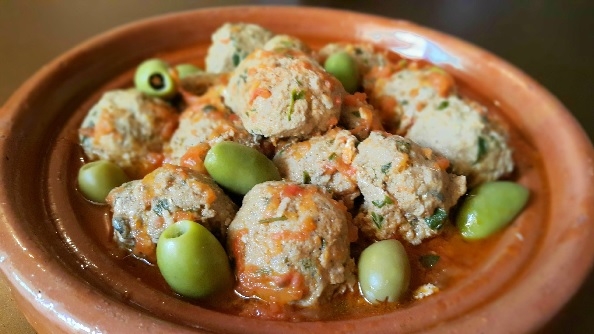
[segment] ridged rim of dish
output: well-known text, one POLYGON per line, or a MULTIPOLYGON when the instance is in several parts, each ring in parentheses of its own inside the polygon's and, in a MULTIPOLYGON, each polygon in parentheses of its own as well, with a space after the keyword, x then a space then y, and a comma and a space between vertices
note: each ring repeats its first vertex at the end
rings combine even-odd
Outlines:
MULTIPOLYGON (((532 79, 504 61, 472 45, 442 33, 407 22, 347 11, 301 7, 261 7, 248 6, 212 8, 165 15, 134 22, 101 34, 81 44, 62 55, 42 68, 18 89, 3 107, 0 123, 0 154, 15 150, 8 146, 6 138, 11 135, 10 120, 34 92, 40 82, 49 82, 72 60, 89 51, 109 44, 135 31, 173 19, 217 12, 234 13, 240 17, 249 15, 250 10, 267 10, 269 15, 276 15, 287 10, 320 15, 350 15, 381 26, 412 30, 429 39, 437 37, 449 46, 464 50, 461 54, 478 53, 490 55, 490 61, 509 77, 510 82, 530 87, 530 95, 541 97, 541 104, 547 108, 544 113, 559 120, 563 127, 557 133, 563 135, 562 142, 572 144, 575 149, 567 154, 575 163, 568 178, 581 174, 590 177, 581 187, 587 188, 594 184, 594 170, 592 166, 593 149, 585 134, 567 110, 549 93, 532 79)), ((84 292, 90 294, 105 308, 120 316, 112 321, 119 331, 139 329, 138 324, 145 324, 147 332, 172 330, 181 331, 195 331, 195 328, 167 322, 109 297, 88 286, 72 274, 64 275, 65 269, 57 259, 47 259, 43 251, 13 222, 18 221, 19 215, 8 207, 12 198, 7 179, 11 173, 7 166, 11 163, 2 158, 0 164, 2 175, 0 194, 2 233, 0 266, 22 301, 31 305, 36 312, 53 312, 62 322, 58 328, 73 330, 94 327, 86 310, 60 311, 68 305, 58 305, 58 301, 41 299, 31 290, 28 275, 46 275, 45 279, 59 281, 65 295, 84 292), (24 263, 29 257, 46 260, 43 267, 33 274, 26 270, 24 263)), ((586 231, 573 239, 571 244, 559 245, 573 250, 573 255, 566 250, 562 253, 568 265, 578 262, 588 264, 572 270, 575 275, 568 277, 562 268, 552 268, 545 263, 538 269, 509 282, 504 292, 499 297, 473 309, 468 313, 458 315, 439 327, 422 328, 435 331, 452 330, 457 327, 463 331, 494 331, 496 327, 482 328, 481 318, 488 319, 494 311, 506 321, 504 329, 514 332, 533 330, 551 318, 573 295, 591 268, 594 257, 594 243, 589 242, 594 236, 593 221, 594 199, 592 195, 581 198, 587 206, 580 221, 570 223, 588 225, 586 231), (514 292, 532 289, 531 299, 519 298, 514 292), (524 313, 523 309, 536 307, 540 312, 524 313)), ((308 332, 316 330, 351 331, 365 329, 371 330, 382 323, 389 322, 392 316, 388 314, 363 319, 323 322, 281 322, 241 317, 241 324, 236 323, 238 317, 205 309, 203 318, 208 320, 200 324, 206 331, 275 331, 308 332)), ((550 218, 557 217, 556 212, 564 208, 552 207, 550 218)), ((553 171, 545 164, 547 181, 553 171)), ((397 330, 399 325, 394 323, 392 329, 397 330)))

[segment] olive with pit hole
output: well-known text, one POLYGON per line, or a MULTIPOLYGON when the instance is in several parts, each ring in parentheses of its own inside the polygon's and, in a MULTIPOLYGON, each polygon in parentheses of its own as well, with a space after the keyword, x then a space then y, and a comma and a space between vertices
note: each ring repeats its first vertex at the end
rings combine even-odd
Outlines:
POLYGON ((241 194, 245 194, 255 185, 263 182, 277 180, 281 179, 278 169, 270 159, 255 149, 233 142, 226 142, 216 144, 209 150, 205 158, 204 163, 205 168, 214 180, 223 187, 235 193, 241 194))
POLYGON ((176 93, 176 83, 170 73, 170 65, 163 60, 154 58, 145 61, 138 66, 135 73, 134 80, 136 89, 148 95, 167 99, 173 97, 176 93))
POLYGON ((223 247, 212 233, 203 226, 193 221, 184 220, 175 223, 166 228, 159 238, 156 251, 158 268, 166 281, 173 290, 183 296, 193 298, 202 298, 232 289, 233 279, 228 258, 223 247))
POLYGON ((368 302, 375 304, 383 302, 396 302, 405 294, 409 286, 411 270, 407 254, 401 243, 396 240, 391 239, 379 241, 369 246, 362 252, 358 262, 359 282, 360 288, 363 295, 368 302))
POLYGON ((480 239, 485 238, 500 230, 509 224, 521 211, 528 201, 529 195, 529 190, 521 185, 510 181, 494 181, 482 184, 471 191, 461 207, 457 215, 456 223, 463 237, 468 240, 480 239))
POLYGON ((99 160, 84 165, 79 169, 78 178, 78 188, 84 196, 86 198, 97 203, 105 203, 105 199, 111 190, 129 181, 129 178, 121 168, 113 162, 105 160, 99 160))

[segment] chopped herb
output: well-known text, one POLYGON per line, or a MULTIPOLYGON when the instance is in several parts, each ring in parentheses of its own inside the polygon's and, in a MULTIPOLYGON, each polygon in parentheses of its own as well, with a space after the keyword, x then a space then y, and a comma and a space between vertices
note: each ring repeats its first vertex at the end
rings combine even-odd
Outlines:
POLYGON ((243 82, 244 83, 248 82, 247 81, 247 75, 245 72, 244 74, 240 74, 239 76, 240 78, 243 82))
POLYGON ((315 260, 313 260, 310 258, 305 258, 300 261, 303 269, 304 271, 309 273, 312 278, 316 276, 316 271, 315 260))
POLYGON ((392 163, 391 162, 382 166, 381 167, 381 171, 383 174, 387 174, 388 171, 391 167, 392 163))
POLYGON ((305 91, 302 90, 298 91, 295 89, 293 89, 291 93, 291 98, 289 108, 288 116, 288 120, 291 121, 291 116, 294 110, 294 105, 295 101, 302 99, 305 97, 305 91))
POLYGON ((433 215, 425 219, 426 224, 432 229, 435 230, 439 230, 443 226, 443 222, 444 222, 448 215, 446 211, 442 208, 438 208, 434 211, 433 215))
POLYGON ((321 238, 321 248, 319 249, 324 250, 326 246, 326 240, 323 238, 321 238))
POLYGON ((477 158, 475 162, 476 163, 480 162, 483 159, 487 152, 488 148, 488 143, 485 139, 484 137, 480 136, 478 138, 478 147, 477 158))
POLYGON ((405 67, 408 63, 409 62, 405 59, 401 59, 397 64, 398 67, 405 67))
POLYGON ((126 238, 129 232, 129 224, 127 219, 123 217, 115 216, 114 216, 112 220, 112 224, 114 228, 119 234, 125 238, 126 238))
POLYGON ((400 105, 404 106, 408 105, 409 101, 408 103, 408 100, 401 100, 400 103, 400 105))
POLYGON ((311 178, 308 172, 307 171, 303 171, 303 183, 306 184, 310 184, 311 182, 311 178))
POLYGON ((429 269, 433 267, 438 263, 440 259, 440 255, 431 254, 427 254, 429 255, 423 255, 419 257, 419 261, 424 268, 429 269))
POLYGON ((256 271, 256 274, 259 276, 267 276, 271 274, 272 272, 270 268, 268 267, 263 267, 256 271))
POLYGON ((361 48, 357 47, 355 47, 354 50, 355 54, 359 55, 363 54, 363 50, 361 48))
POLYGON ((352 115, 358 118, 361 118, 361 114, 360 111, 354 111, 350 113, 352 114, 352 115))
POLYGON ((382 228, 384 221, 384 217, 381 215, 377 214, 374 212, 372 212, 371 215, 373 221, 377 228, 380 229, 382 228))
POLYGON ((153 212, 159 216, 161 216, 163 215, 163 211, 165 211, 169 212, 170 209, 169 204, 167 199, 158 199, 152 209, 153 212))
POLYGON ((310 258, 306 258, 302 260, 301 259, 301 263, 304 269, 309 270, 314 268, 314 266, 312 260, 310 258))
POLYGON ((300 80, 296 78, 297 79, 295 79, 298 85, 301 86, 302 86, 302 84, 300 80))
POLYGON ((305 98, 305 91, 303 90, 299 90, 301 91, 294 91, 292 92, 292 96, 294 99, 295 100, 299 100, 305 98))
POLYGON ((202 108, 203 112, 207 113, 217 110, 217 108, 215 106, 208 104, 206 105, 202 108))
POLYGON ((269 223, 279 221, 284 221, 288 219, 287 217, 283 215, 284 216, 269 218, 260 220, 259 222, 262 223, 269 223))
POLYGON ((237 67, 241 60, 241 58, 240 56, 237 52, 233 54, 232 57, 233 66, 236 67, 237 67))
POLYGON ((398 151, 402 153, 407 154, 410 152, 411 144, 408 142, 399 140, 396 144, 398 151))
POLYGON ((438 110, 442 110, 448 107, 449 105, 449 101, 445 100, 443 100, 437 107, 438 110))
POLYGON ((372 201, 372 204, 378 208, 381 208, 387 204, 392 204, 394 203, 392 199, 386 195, 382 202, 378 201, 372 201))
POLYGON ((336 158, 337 154, 334 152, 327 158, 331 161, 332 161, 336 158))

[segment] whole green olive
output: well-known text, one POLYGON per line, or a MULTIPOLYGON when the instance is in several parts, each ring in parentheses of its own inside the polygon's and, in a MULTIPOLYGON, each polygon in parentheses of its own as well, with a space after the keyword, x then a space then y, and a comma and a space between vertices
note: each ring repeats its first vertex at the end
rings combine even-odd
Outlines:
POLYGON ((343 52, 338 52, 331 55, 327 58, 324 64, 325 70, 335 76, 342 84, 347 92, 354 93, 359 86, 359 75, 356 61, 347 52, 341 51, 343 52))
POLYGON ((178 78, 181 79, 193 74, 202 72, 202 70, 198 67, 192 64, 180 64, 174 67, 177 72, 178 78))
POLYGON ((456 221, 457 226, 465 239, 481 239, 489 236, 503 228, 511 222, 527 203, 529 196, 529 190, 522 186, 516 183, 508 181, 495 181, 485 183, 477 187, 471 191, 459 210, 456 221))
POLYGON ((365 299, 371 303, 390 302, 397 302, 407 290, 409 286, 410 278, 410 266, 407 254, 401 243, 396 240, 390 239, 377 242, 369 246, 362 252, 358 262, 359 282, 360 288, 365 299))
POLYGON ((101 203, 105 203, 105 199, 110 191, 115 188, 130 180, 121 168, 113 162, 105 160, 99 160, 84 165, 79 169, 78 178, 78 188, 86 198, 94 202, 101 203))
POLYGON ((240 194, 245 194, 255 185, 266 181, 281 180, 278 169, 271 160, 257 150, 234 142, 222 142, 213 146, 208 152, 204 161, 204 166, 213 179, 219 184, 230 191, 240 194))
POLYGON ((192 221, 184 220, 175 223, 166 228, 159 238, 156 251, 158 268, 166 281, 174 291, 184 296, 192 298, 203 298, 232 288, 233 279, 228 259, 224 249, 217 239, 204 226, 192 221))
POLYGON ((170 73, 170 68, 169 64, 162 60, 156 58, 147 60, 142 63, 137 67, 134 78, 134 81, 136 89, 148 95, 167 99, 173 97, 176 92, 176 84, 170 73))

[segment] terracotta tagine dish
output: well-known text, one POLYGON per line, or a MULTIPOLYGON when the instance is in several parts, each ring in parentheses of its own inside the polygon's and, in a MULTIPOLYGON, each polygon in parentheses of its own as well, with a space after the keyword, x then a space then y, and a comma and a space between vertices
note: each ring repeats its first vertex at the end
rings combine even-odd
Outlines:
POLYGON ((496 56, 448 35, 403 21, 343 11, 302 7, 229 7, 199 10, 156 17, 109 31, 80 45, 45 66, 18 89, 0 110, 0 267, 23 313, 37 332, 249 333, 462 332, 474 333, 531 332, 543 327, 578 290, 594 261, 594 149, 583 130, 559 101, 532 79, 496 56), (203 260, 205 286, 187 288, 185 277, 162 245, 199 227, 209 250, 203 260), (82 166, 97 159, 112 159, 127 183, 109 192, 106 205, 93 202, 78 174, 82 166), (162 59, 151 68, 166 68, 141 83, 139 64, 150 58, 162 59), (130 129, 129 116, 155 127, 143 140, 130 129), (208 71, 192 74, 198 84, 188 87, 179 64, 190 64, 208 71), (480 222, 484 215, 498 217, 498 227, 487 231, 480 222), (196 224, 169 231, 173 223, 193 219, 196 224), (128 138, 140 146, 130 152, 128 138), (473 155, 464 164, 464 149, 473 155), (382 278, 391 284, 377 288, 382 278), (503 203, 501 208, 490 207, 492 202, 503 203))

